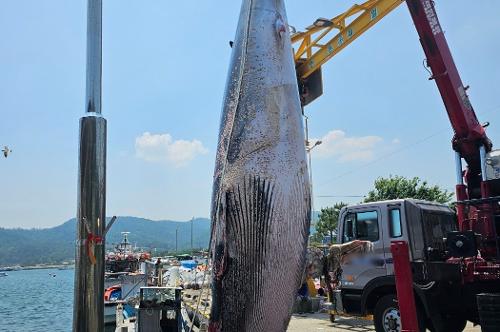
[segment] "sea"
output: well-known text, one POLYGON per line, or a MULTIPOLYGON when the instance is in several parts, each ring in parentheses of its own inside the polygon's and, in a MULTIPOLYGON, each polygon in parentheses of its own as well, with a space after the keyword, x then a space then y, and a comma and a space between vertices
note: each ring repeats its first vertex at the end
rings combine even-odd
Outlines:
POLYGON ((0 277, 0 332, 21 332, 40 331, 67 332, 72 330, 72 310, 73 304, 74 270, 42 269, 34 270, 7 271, 7 277, 0 277))

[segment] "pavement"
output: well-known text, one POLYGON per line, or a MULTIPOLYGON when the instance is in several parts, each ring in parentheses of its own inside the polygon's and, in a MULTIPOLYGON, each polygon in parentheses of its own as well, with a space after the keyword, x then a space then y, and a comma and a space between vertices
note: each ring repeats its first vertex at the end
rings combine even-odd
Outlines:
MULTIPOLYGON (((287 332, 316 332, 320 331, 351 332, 374 332, 375 330, 372 321, 363 320, 350 317, 336 317, 336 322, 331 324, 328 314, 320 313, 315 313, 313 314, 297 314, 292 316, 287 332)), ((480 326, 473 327, 472 324, 468 324, 464 332, 481 332, 480 326)))

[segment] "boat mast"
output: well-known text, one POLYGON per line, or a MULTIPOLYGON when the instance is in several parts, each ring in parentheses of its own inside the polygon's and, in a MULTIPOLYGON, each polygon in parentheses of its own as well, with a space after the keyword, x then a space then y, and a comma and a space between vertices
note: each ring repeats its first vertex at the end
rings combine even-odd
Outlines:
POLYGON ((76 250, 73 325, 73 331, 78 332, 104 331, 104 254, 106 179, 106 121, 101 114, 102 41, 102 0, 88 0, 87 7, 87 54, 85 114, 80 120, 79 170, 78 175, 78 194, 76 250))

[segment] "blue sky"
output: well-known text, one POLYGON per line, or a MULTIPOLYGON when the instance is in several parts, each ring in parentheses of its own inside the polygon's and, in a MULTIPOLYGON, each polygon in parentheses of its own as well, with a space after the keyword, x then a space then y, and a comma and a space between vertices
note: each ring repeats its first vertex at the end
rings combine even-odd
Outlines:
MULTIPOLYGON (((108 215, 131 215, 155 219, 187 220, 194 216, 208 216, 220 112, 230 52, 228 41, 234 37, 241 2, 233 0, 205 1, 142 1, 104 0, 103 32, 103 115, 108 119, 108 215)), ((401 6, 323 67, 324 95, 307 109, 311 137, 323 139, 324 143, 313 151, 314 202, 317 209, 341 199, 353 203, 361 198, 317 197, 327 195, 365 195, 377 177, 392 174, 419 177, 452 190, 455 182, 453 156, 450 144, 452 132, 437 89, 422 66, 424 56, 406 6, 401 6)), ((86 0, 3 0, 0 15, 0 146, 7 145, 14 151, 8 159, 0 158, 0 227, 47 227, 59 224, 75 215, 76 209, 78 122, 84 111, 86 26, 86 0)), ((439 16, 464 83, 471 86, 469 94, 480 121, 491 121, 488 134, 494 143, 500 141, 500 63, 498 55, 500 51, 500 2, 492 0, 472 2, 463 0, 447 1, 436 1, 439 16)), ((290 0, 287 4, 289 24, 301 30, 319 17, 332 17, 349 7, 352 1, 311 0, 306 2, 290 0)))

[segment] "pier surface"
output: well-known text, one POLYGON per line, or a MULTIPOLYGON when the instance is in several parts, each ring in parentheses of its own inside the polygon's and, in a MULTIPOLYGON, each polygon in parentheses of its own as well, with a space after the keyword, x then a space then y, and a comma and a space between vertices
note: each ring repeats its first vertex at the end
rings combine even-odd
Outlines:
MULTIPOLYGON (((331 323, 327 314, 315 313, 316 314, 293 315, 288 328, 287 332, 313 332, 324 331, 347 332, 374 332, 375 330, 371 321, 356 319, 357 318, 337 317, 335 323, 331 323)), ((469 323, 464 331, 465 332, 481 332, 480 326, 473 327, 473 325, 469 323)))

